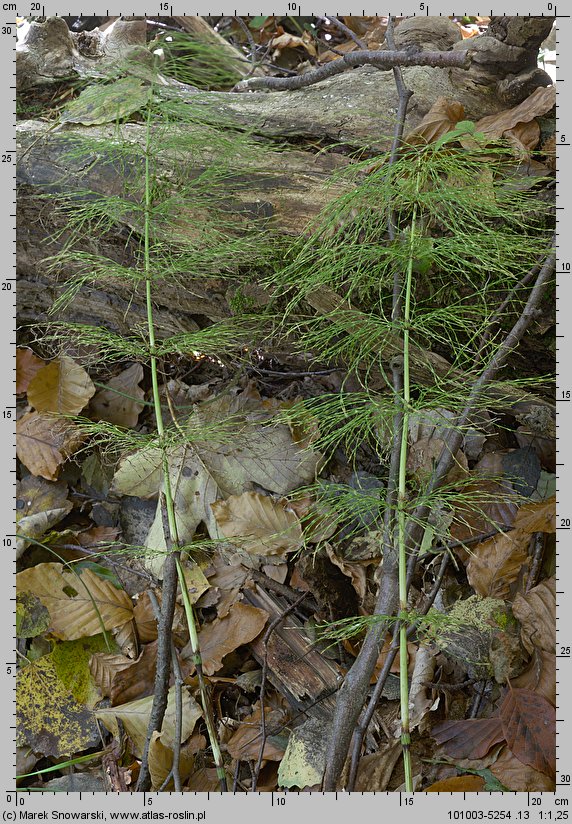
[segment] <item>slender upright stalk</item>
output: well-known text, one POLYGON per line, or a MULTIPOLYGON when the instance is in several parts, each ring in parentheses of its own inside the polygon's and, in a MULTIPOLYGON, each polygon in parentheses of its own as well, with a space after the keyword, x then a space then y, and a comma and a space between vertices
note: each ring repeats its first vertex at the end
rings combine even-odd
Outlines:
POLYGON ((401 713, 401 740, 403 751, 406 792, 413 792, 410 747, 408 671, 407 648, 407 573, 406 532, 407 512, 406 469, 408 437, 408 425, 411 395, 409 354, 411 306, 414 248, 416 225, 416 207, 414 207, 410 231, 410 251, 405 282, 405 296, 402 319, 403 329, 403 407, 397 505, 398 563, 400 640, 400 691, 401 713))
POLYGON ((144 224, 144 262, 146 307, 153 402, 162 457, 164 493, 170 534, 173 545, 179 545, 173 498, 170 480, 169 464, 165 441, 165 432, 159 391, 158 370, 158 360, 156 354, 156 344, 152 300, 152 278, 150 260, 150 229, 152 204, 151 187, 150 146, 153 89, 151 85, 148 102, 145 141, 144 224))
POLYGON ((178 557, 176 561, 189 632, 192 655, 192 660, 195 665, 198 678, 204 717, 221 790, 227 792, 226 775, 222 755, 217 737, 211 703, 206 686, 202 666, 197 629, 192 606, 185 583, 184 574, 178 557))
MULTIPOLYGON (((153 403, 162 458, 164 505, 167 523, 164 527, 165 532, 168 524, 169 536, 165 535, 166 547, 173 555, 168 560, 176 565, 176 575, 181 589, 191 642, 193 657, 199 679, 204 717, 220 784, 221 790, 226 791, 226 776, 213 718, 212 708, 204 680, 195 617, 188 595, 184 574, 180 561, 180 547, 170 475, 170 471, 159 387, 158 366, 152 299, 152 284, 150 234, 152 203, 150 154, 151 144, 151 127, 153 90, 151 86, 148 100, 145 143, 144 220, 144 262, 146 307, 153 403)), ((170 622, 168 627, 162 626, 164 634, 170 633, 171 627, 170 622)), ((162 715, 160 721, 156 722, 160 728, 162 720, 162 715)), ((163 637, 162 642, 166 645, 167 639, 163 637)), ((147 771, 147 764, 142 765, 147 771)), ((172 586, 176 590, 176 582, 172 586)))

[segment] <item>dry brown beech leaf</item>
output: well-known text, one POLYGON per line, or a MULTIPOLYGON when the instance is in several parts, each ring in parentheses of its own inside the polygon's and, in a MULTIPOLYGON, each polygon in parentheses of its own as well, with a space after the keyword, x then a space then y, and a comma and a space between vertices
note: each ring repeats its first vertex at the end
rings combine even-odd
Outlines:
POLYGON ((34 378, 38 371, 44 367, 45 362, 36 356, 30 348, 18 347, 16 351, 16 394, 22 394, 27 392, 30 381, 34 378))
POLYGON ((499 711, 506 742, 512 753, 524 764, 555 779, 556 772, 556 709, 540 694, 530 690, 518 688, 511 688, 507 692, 499 711))
POLYGON ((541 131, 539 123, 535 120, 527 122, 520 122, 513 128, 504 133, 504 139, 514 148, 517 155, 523 159, 529 158, 531 152, 537 145, 540 139, 541 131))
POLYGON ((554 780, 545 774, 525 765, 511 752, 509 748, 505 747, 494 764, 489 767, 491 771, 501 783, 511 791, 522 792, 554 792, 555 786, 554 780))
POLYGON ((465 774, 466 775, 455 776, 438 781, 423 790, 425 792, 479 792, 484 790, 485 783, 483 778, 477 775, 465 774))
POLYGON ((17 423, 16 427, 17 443, 17 455, 20 461, 29 469, 31 473, 49 480, 56 480, 62 463, 78 449, 85 439, 84 435, 73 422, 47 413, 29 412, 22 416, 17 423))
POLYGON ((38 412, 50 412, 64 414, 78 414, 84 408, 95 393, 95 387, 84 368, 67 356, 63 356, 47 364, 38 371, 28 386, 28 401, 38 412))
POLYGON ((443 721, 432 728, 431 735, 443 748, 447 755, 453 759, 462 758, 484 758, 489 750, 496 744, 504 740, 504 734, 500 718, 494 717, 483 719, 471 719, 456 721, 443 721))
MULTIPOLYGON (((140 758, 143 752, 147 735, 147 729, 153 701, 153 695, 148 697, 116 707, 97 710, 96 716, 116 738, 120 738, 118 722, 122 722, 125 733, 129 736, 135 755, 140 758)), ((190 694, 189 690, 183 686, 182 693, 182 719, 180 743, 186 741, 193 731, 197 720, 202 716, 202 710, 190 694)), ((177 717, 175 695, 175 687, 169 689, 167 707, 163 721, 161 735, 162 744, 171 748, 175 740, 177 727, 177 717)))
POLYGON ((253 492, 245 492, 240 495, 233 495, 224 500, 215 501, 211 506, 218 528, 224 537, 236 540, 240 549, 252 555, 267 556, 282 556, 287 553, 299 549, 302 545, 302 530, 300 522, 296 514, 285 506, 285 502, 275 501, 272 497, 253 492))
POLYGON ((521 636, 523 644, 528 652, 532 652, 535 646, 548 652, 554 652, 556 641, 556 620, 555 577, 542 582, 532 589, 525 595, 517 594, 513 604, 513 614, 519 621, 521 625, 521 636))
POLYGON ((133 661, 125 655, 109 653, 96 653, 91 656, 90 663, 90 670, 95 682, 105 697, 110 696, 112 682, 115 675, 122 670, 131 666, 133 661))
MULTIPOLYGON (((174 755, 172 747, 166 746, 161 739, 161 733, 155 731, 152 735, 149 748, 149 771, 151 776, 152 790, 158 790, 162 788, 167 792, 172 791, 174 787, 173 779, 171 779, 164 788, 162 787, 172 768, 174 755)), ((186 781, 190 776, 194 765, 194 757, 196 750, 187 744, 180 746, 178 765, 179 776, 182 782, 186 781)))
POLYGON ((116 706, 140 699, 153 694, 156 669, 157 653, 157 640, 144 646, 137 660, 130 660, 128 666, 119 668, 113 676, 110 691, 111 705, 116 706))
MULTIPOLYGON (((154 612, 148 592, 141 593, 135 604, 133 614, 139 639, 142 644, 157 640, 157 619, 154 612)), ((188 629, 183 607, 178 602, 175 606, 175 611, 171 631, 173 639, 176 645, 180 647, 184 645, 188 640, 188 629)), ((156 593, 159 606, 161 603, 161 592, 156 593)))
POLYGON ((57 637, 64 640, 72 640, 101 633, 103 628, 109 630, 124 624, 132 619, 132 607, 131 600, 125 591, 117 588, 109 581, 101 578, 89 569, 84 569, 75 574, 56 563, 42 563, 18 573, 16 579, 18 592, 30 592, 38 597, 50 614, 50 630, 57 637))
POLYGON ((464 486, 463 491, 468 503, 460 502, 455 509, 454 520, 450 529, 451 537, 457 541, 462 541, 492 532, 496 525, 511 527, 518 509, 517 505, 510 499, 511 491, 501 482, 486 478, 479 478, 475 475, 475 482, 464 486), (473 497, 473 502, 469 501, 469 496, 473 497))
POLYGON ((511 680, 512 686, 536 691, 545 698, 554 706, 556 705, 556 658, 555 653, 546 651, 539 648, 535 647, 533 651, 530 663, 526 670, 517 677, 511 680))
POLYGON ((28 475, 17 484, 17 498, 18 506, 16 514, 18 535, 16 542, 17 558, 31 542, 27 539, 39 540, 52 527, 60 521, 72 510, 73 506, 68 499, 68 489, 67 484, 60 482, 54 483, 32 475, 28 475))
POLYGON ((144 407, 143 401, 146 393, 138 386, 143 378, 143 368, 141 364, 135 363, 108 381, 106 389, 99 390, 91 400, 90 410, 96 420, 103 420, 122 427, 133 428, 137 425, 139 415, 144 407))
POLYGON ((210 589, 199 598, 198 606, 203 607, 216 605, 218 617, 222 618, 227 615, 232 605, 238 600, 241 588, 246 585, 251 571, 242 564, 240 556, 236 553, 231 558, 224 558, 218 551, 212 558, 211 565, 214 570, 214 575, 209 573, 209 579, 210 589))
POLYGON ((520 508, 515 518, 514 524, 514 528, 522 530, 530 535, 535 532, 554 533, 556 529, 556 502, 555 495, 548 500, 526 504, 520 508))
MULTIPOLYGON (((260 701, 253 706, 253 712, 243 720, 238 728, 226 744, 226 748, 232 758, 247 761, 257 761, 261 744, 261 716, 260 701)), ((274 760, 279 761, 284 757, 285 748, 271 738, 266 738, 263 757, 266 760, 274 760)), ((280 727, 284 720, 284 712, 265 705, 265 722, 267 730, 276 727, 280 727)))
POLYGON ((556 86, 538 87, 527 99, 516 106, 508 110, 481 118, 475 125, 476 131, 481 132, 492 139, 498 139, 507 131, 514 129, 520 123, 526 123, 537 117, 542 116, 552 109, 556 102, 556 86))
POLYGON ((424 117, 419 125, 405 137, 404 142, 410 145, 424 144, 433 142, 453 129, 459 121, 463 120, 465 113, 463 105, 456 101, 451 101, 443 97, 439 97, 424 117))
MULTIPOLYGON (((240 603, 234 603, 225 618, 218 618, 202 628, 199 634, 199 643, 203 664, 203 669, 206 675, 211 675, 221 669, 223 658, 228 654, 242 645, 250 642, 261 632, 268 620, 268 615, 265 611, 252 606, 240 603)), ((183 650, 181 655, 183 659, 189 659, 192 654, 189 643, 183 650)))
POLYGON ((488 596, 508 600, 511 594, 511 586, 517 583, 523 566, 528 563, 528 547, 530 540, 530 535, 522 530, 514 529, 505 533, 500 533, 474 547, 466 568, 468 580, 476 593, 484 597, 488 596))

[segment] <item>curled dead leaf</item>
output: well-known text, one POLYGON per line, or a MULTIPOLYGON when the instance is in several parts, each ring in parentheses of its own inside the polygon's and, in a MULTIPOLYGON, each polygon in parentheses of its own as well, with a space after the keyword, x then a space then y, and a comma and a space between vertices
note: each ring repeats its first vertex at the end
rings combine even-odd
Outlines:
POLYGON ((18 458, 32 473, 48 480, 57 480, 61 465, 83 444, 85 436, 73 422, 50 414, 37 412, 29 412, 22 416, 16 424, 17 446, 16 450, 18 458))
POLYGON ((245 492, 237 496, 230 496, 227 500, 214 502, 211 506, 219 529, 226 538, 235 539, 239 548, 250 554, 268 556, 282 556, 287 553, 299 549, 302 545, 302 527, 296 514, 281 501, 275 501, 272 497, 253 492, 245 492))
POLYGON ((536 647, 551 653, 555 651, 556 637, 556 618, 555 579, 552 578, 542 582, 531 590, 525 595, 517 594, 513 606, 513 614, 519 621, 521 625, 521 638, 526 649, 530 652, 536 647))

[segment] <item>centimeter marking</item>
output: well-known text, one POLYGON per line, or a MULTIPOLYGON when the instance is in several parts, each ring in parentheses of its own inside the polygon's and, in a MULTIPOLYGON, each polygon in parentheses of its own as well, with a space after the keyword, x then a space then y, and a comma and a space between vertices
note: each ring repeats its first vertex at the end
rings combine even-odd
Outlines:
MULTIPOLYGON (((572 766, 572 746, 568 702, 559 697, 571 688, 572 631, 565 596, 567 582, 572 580, 572 563, 568 538, 558 537, 572 529, 572 511, 567 494, 572 487, 572 413, 562 405, 557 425, 558 552, 556 565, 558 610, 556 664, 558 677, 557 740, 557 793, 436 793, 432 794, 358 793, 258 793, 252 794, 184 793, 145 793, 137 796, 115 793, 54 793, 14 792, 12 781, 16 766, 16 752, 0 746, 0 765, 8 786, 1 801, 4 820, 76 818, 88 806, 92 820, 178 819, 221 822, 241 814, 240 803, 254 824, 264 821, 268 805, 284 819, 301 813, 306 821, 311 814, 324 815, 329 804, 333 815, 355 815, 357 803, 360 814, 379 813, 379 803, 400 808, 400 816, 414 823, 423 805, 422 815, 438 815, 440 821, 453 820, 509 819, 538 822, 568 819, 572 766), (140 806, 146 813, 135 812, 140 806)), ((0 549, 4 550, 0 589, 4 633, 0 632, 0 654, 5 678, 0 679, 0 694, 7 709, 1 719, 5 738, 14 742, 16 725, 15 673, 16 635, 7 631, 8 624, 14 627, 15 575, 15 541, 13 530, 16 508, 15 402, 16 276, 16 168, 15 164, 16 82, 16 21, 7 19, 0 26, 0 64, 4 81, 2 92, 4 116, 0 121, 0 167, 3 187, 0 197, 4 265, 0 277, 0 343, 4 357, 5 378, 0 385, 0 405, 3 425, 0 444, 8 458, 0 499, 0 549)), ((569 99, 569 82, 572 57, 570 14, 558 14, 555 3, 543 2, 525 14, 510 3, 488 14, 558 17, 557 48, 558 91, 556 145, 557 163, 557 359, 558 401, 562 404, 572 403, 572 337, 563 318, 572 308, 572 238, 569 225, 572 174, 569 150, 572 133, 572 105, 569 99)), ((15 3, 1 3, 2 10, 20 16, 72 15, 51 3, 30 2, 29 7, 18 11, 15 3)), ((450 15, 452 11, 415 2, 390 12, 395 15, 450 15)), ((212 15, 208 8, 190 11, 161 2, 153 17, 180 14, 212 15)), ((285 3, 281 15, 314 15, 295 3, 285 3)), ((245 7, 219 12, 220 16, 264 14, 245 7)), ((378 16, 391 10, 367 9, 347 9, 345 13, 378 16)), ((147 12, 140 10, 129 13, 147 16, 147 12)), ((109 10, 92 13, 110 16, 109 10)))

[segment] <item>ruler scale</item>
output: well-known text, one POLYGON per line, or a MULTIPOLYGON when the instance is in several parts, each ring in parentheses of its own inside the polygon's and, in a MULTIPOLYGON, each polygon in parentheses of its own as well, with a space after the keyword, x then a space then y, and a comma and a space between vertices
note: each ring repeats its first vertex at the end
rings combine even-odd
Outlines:
MULTIPOLYGON (((572 26, 567 6, 543 1, 526 7, 512 2, 495 9, 452 9, 438 3, 406 2, 395 8, 343 8, 339 13, 365 16, 379 14, 436 16, 457 13, 492 15, 545 16, 557 19, 557 121, 556 128, 557 174, 557 189, 557 393, 558 409, 557 472, 558 506, 557 529, 557 780, 555 793, 388 793, 322 793, 318 792, 230 793, 58 793, 15 790, 15 549, 14 526, 16 470, 15 447, 15 393, 16 271, 15 65, 16 16, 127 15, 165 16, 182 15, 211 15, 212 9, 160 2, 157 11, 134 2, 121 9, 70 9, 57 2, 27 2, 24 6, 2 2, 0 24, 0 58, 4 117, 0 120, 0 157, 3 267, 0 276, 0 337, 5 375, 1 390, 1 445, 4 453, 0 540, 3 552, 0 598, 3 626, 0 636, 2 671, 2 727, 0 805, 4 821, 36 820, 151 821, 170 820, 216 822, 247 819, 254 824, 269 820, 285 822, 295 818, 304 822, 327 816, 340 818, 388 815, 407 822, 418 822, 421 814, 427 821, 453 822, 497 820, 537 822, 568 821, 572 782, 571 697, 572 693, 572 589, 572 557, 569 550, 572 525, 572 334, 567 312, 572 311, 572 233, 569 222, 572 216, 572 103, 569 96, 572 79, 572 26)), ((265 14, 312 15, 328 12, 285 1, 281 10, 267 10, 265 14)), ((259 15, 265 12, 241 3, 235 8, 215 12, 222 15, 259 15)))

